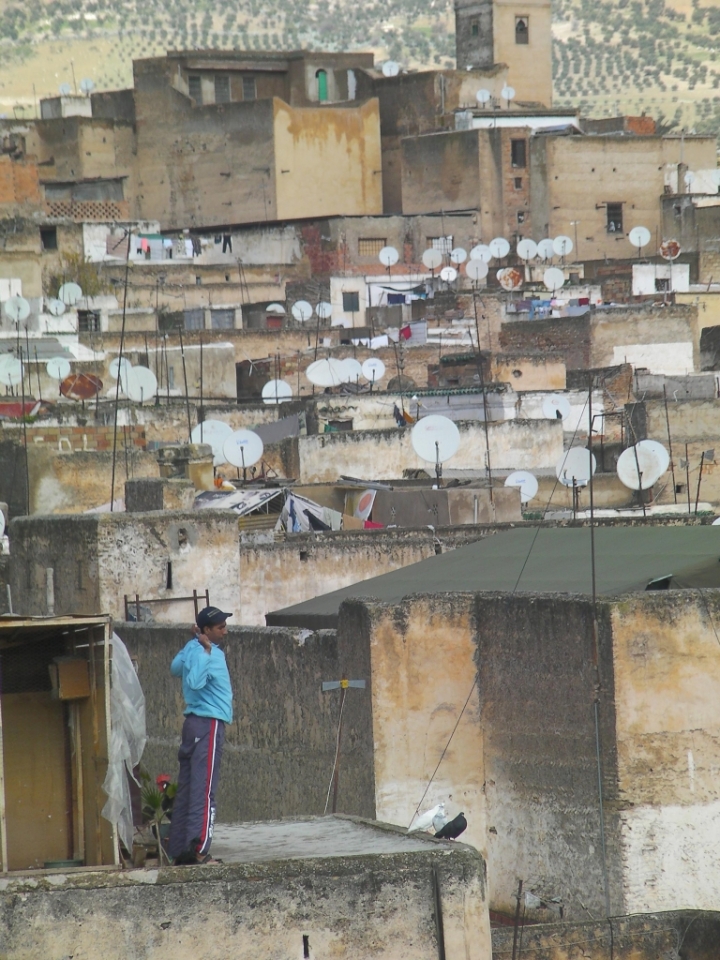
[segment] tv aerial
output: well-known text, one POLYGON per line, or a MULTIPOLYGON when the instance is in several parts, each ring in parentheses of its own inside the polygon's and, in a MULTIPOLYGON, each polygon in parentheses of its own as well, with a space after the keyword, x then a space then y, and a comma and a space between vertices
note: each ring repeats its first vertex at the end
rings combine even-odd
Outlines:
POLYGON ((545 261, 551 260, 554 255, 554 242, 551 238, 547 238, 540 241, 537 245, 537 252, 539 257, 545 261))
POLYGON ((476 99, 483 107, 490 101, 491 97, 490 91, 485 88, 480 88, 476 94, 476 99))
POLYGON ((542 406, 543 415, 548 419, 559 419, 564 421, 568 418, 571 412, 571 406, 569 400, 564 396, 555 394, 544 398, 542 406))
POLYGON ((25 320, 29 317, 30 311, 30 304, 23 296, 13 296, 6 301, 4 307, 6 315, 11 319, 17 323, 25 320))
POLYGON ((122 388, 128 399, 135 403, 142 403, 155 397, 157 393, 158 384, 154 373, 147 367, 138 365, 122 371, 122 388))
POLYGON ((378 358, 368 358, 363 363, 361 368, 363 377, 373 385, 383 378, 386 369, 383 361, 378 358))
POLYGON ((332 304, 326 301, 320 301, 317 305, 315 309, 316 315, 321 319, 329 319, 332 315, 332 304))
POLYGON ((572 447, 565 452, 556 465, 556 475, 560 483, 567 487, 574 487, 587 486, 596 469, 596 459, 586 447, 572 447))
POLYGON ((453 267, 450 266, 446 266, 441 269, 440 274, 441 279, 446 283, 449 284, 455 281, 458 275, 458 271, 453 267))
POLYGON ((226 462, 238 468, 245 470, 261 459, 264 449, 262 440, 257 433, 246 429, 240 429, 230 434, 223 443, 223 454, 226 462))
POLYGON ((67 282, 62 285, 58 292, 58 298, 67 306, 73 306, 82 298, 83 294, 81 287, 77 283, 71 282, 67 282))
POLYGON ((66 357, 58 356, 49 359, 46 364, 46 373, 52 378, 61 381, 70 375, 71 367, 70 361, 66 357))
POLYGON ((623 451, 618 459, 617 466, 617 474, 622 483, 627 487, 633 490, 646 490, 653 486, 657 481, 668 469, 670 462, 668 451, 658 441, 642 440, 623 451))
POLYGON ((443 257, 440 251, 434 248, 427 248, 422 255, 422 261, 425 266, 434 275, 435 270, 442 265, 443 257))
POLYGON ((292 387, 285 381, 281 379, 274 379, 269 381, 263 386, 261 395, 264 403, 268 405, 278 405, 291 400, 293 395, 292 387))
POLYGON ((13 356, 9 355, 5 355, 0 361, 0 384, 10 387, 16 386, 22 382, 24 371, 24 367, 21 361, 13 356))
POLYGON ((471 249, 470 256, 471 260, 476 260, 488 263, 492 260, 494 255, 489 245, 479 244, 471 249))
POLYGON ((501 91, 501 97, 506 101, 509 109, 510 102, 514 99, 516 95, 516 91, 513 87, 506 84, 503 87, 501 91))
POLYGON ((482 260, 472 259, 465 264, 465 271, 467 276, 474 282, 478 284, 482 282, 487 277, 489 270, 488 263, 482 260))
POLYGON ((574 245, 572 239, 568 236, 564 235, 560 235, 553 239, 553 250, 555 254, 563 259, 572 252, 574 245))
POLYGON ((197 444, 209 444, 212 448, 214 465, 217 466, 227 462, 223 450, 225 441, 233 434, 232 428, 228 423, 215 419, 208 419, 196 425, 193 429, 190 436, 191 442, 197 444))
POLYGON ((544 271, 543 280, 546 289, 554 293, 563 287, 565 282, 565 278, 563 270, 557 267, 550 267, 544 271))
POLYGON ((69 96, 72 92, 72 88, 70 84, 66 82, 60 84, 59 88, 59 92, 61 96, 69 96))
POLYGON ((535 476, 531 472, 521 470, 512 472, 506 479, 504 485, 508 487, 516 487, 520 489, 521 503, 525 504, 536 496, 538 491, 538 482, 535 476))
POLYGON ((642 248, 646 246, 650 242, 651 234, 647 227, 641 226, 636 226, 629 233, 628 238, 631 244, 638 249, 638 257, 640 257, 642 248))
POLYGON ((680 244, 676 240, 672 239, 671 240, 663 241, 660 247, 659 251, 662 258, 669 261, 673 261, 679 257, 681 252, 680 244))
POLYGON ((497 237, 490 241, 489 248, 493 257, 497 259, 502 259, 507 256, 510 250, 510 244, 504 237, 497 237))
POLYGON ((399 73, 400 68, 398 63, 392 60, 388 60, 383 64, 382 68, 382 72, 385 77, 389 78, 397 76, 399 73))
POLYGON ((79 85, 81 92, 87 96, 89 96, 95 88, 95 84, 93 80, 89 78, 84 78, 79 85))
POLYGON ((291 311, 293 318, 299 322, 303 323, 308 321, 312 317, 313 311, 312 305, 308 301, 300 300, 293 304, 291 311))
POLYGON ((58 317, 65 313, 66 307, 65 303, 61 300, 56 298, 49 298, 46 305, 49 313, 54 316, 58 317))
POLYGON ((392 246, 385 246, 379 252, 378 257, 381 264, 390 272, 391 267, 397 263, 399 259, 399 254, 397 249, 392 246))
POLYGON ((466 250, 461 247, 457 247, 452 250, 450 254, 450 258, 451 262, 457 265, 464 263, 467 259, 468 255, 466 250))
POLYGON ((430 415, 419 420, 411 430, 411 440, 414 451, 421 459, 435 464, 436 477, 439 481, 442 476, 442 464, 456 454, 460 445, 460 435, 456 424, 448 418, 440 415, 430 415))
POLYGON ((325 388, 338 386, 346 381, 345 378, 346 372, 342 361, 334 358, 328 358, 315 361, 308 366, 305 372, 307 379, 316 386, 325 388))
POLYGON ((521 289, 524 281, 524 276, 522 271, 515 267, 508 267, 497 271, 497 279, 501 287, 505 290, 509 292, 515 291, 521 289))
POLYGON ((538 254, 538 248, 536 243, 532 239, 524 238, 517 243, 517 253, 520 258, 526 262, 536 258, 538 254))

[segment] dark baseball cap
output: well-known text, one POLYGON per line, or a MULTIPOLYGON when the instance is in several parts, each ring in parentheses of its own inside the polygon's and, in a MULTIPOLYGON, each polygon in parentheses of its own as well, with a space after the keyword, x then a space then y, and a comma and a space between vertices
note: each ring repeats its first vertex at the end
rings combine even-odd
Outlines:
POLYGON ((227 613, 222 611, 218 608, 213 606, 209 606, 199 611, 197 618, 197 625, 201 628, 223 624, 229 617, 232 617, 232 613, 227 613))

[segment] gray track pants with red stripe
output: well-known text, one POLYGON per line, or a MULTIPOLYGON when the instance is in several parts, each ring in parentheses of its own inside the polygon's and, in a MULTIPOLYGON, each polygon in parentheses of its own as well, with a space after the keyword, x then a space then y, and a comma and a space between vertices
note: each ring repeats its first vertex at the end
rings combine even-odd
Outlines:
POLYGON ((168 849, 169 855, 174 858, 190 852, 203 856, 208 853, 211 845, 215 815, 215 793, 225 737, 225 725, 223 721, 190 714, 186 716, 183 727, 181 744, 178 755, 180 765, 177 792, 173 805, 171 827, 168 849))

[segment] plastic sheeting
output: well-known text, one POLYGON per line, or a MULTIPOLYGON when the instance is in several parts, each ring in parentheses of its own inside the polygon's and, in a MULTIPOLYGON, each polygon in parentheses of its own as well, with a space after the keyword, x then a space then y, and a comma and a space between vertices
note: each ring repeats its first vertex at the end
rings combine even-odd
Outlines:
POLYGON ((111 727, 108 770, 102 787, 108 798, 101 815, 117 826, 119 836, 127 850, 131 852, 134 831, 129 778, 135 779, 133 771, 140 761, 146 742, 145 698, 131 658, 123 641, 113 632, 112 641, 112 678, 110 695, 111 727))

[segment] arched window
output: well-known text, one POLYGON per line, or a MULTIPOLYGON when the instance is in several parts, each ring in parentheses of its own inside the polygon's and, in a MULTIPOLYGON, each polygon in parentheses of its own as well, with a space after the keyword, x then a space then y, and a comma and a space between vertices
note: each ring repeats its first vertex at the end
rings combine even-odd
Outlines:
POLYGON ((315 74, 317 82, 318 94, 318 100, 322 102, 328 100, 328 93, 327 74, 324 69, 319 69, 315 74))
POLYGON ((515 19, 515 38, 516 44, 529 44, 529 19, 525 16, 517 16, 515 19))

